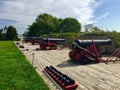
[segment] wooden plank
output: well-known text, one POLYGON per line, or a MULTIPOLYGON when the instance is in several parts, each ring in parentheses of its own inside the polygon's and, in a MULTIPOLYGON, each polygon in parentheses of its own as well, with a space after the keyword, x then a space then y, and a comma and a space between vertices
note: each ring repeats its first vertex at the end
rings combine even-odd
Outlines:
POLYGON ((24 44, 25 48, 25 49, 29 49, 29 51, 21 50, 31 63, 32 61, 32 53, 35 53, 34 57, 35 57, 34 63, 34 67, 37 67, 37 71, 38 69, 41 76, 42 74, 42 70, 43 70, 45 66, 49 66, 52 65, 58 69, 59 70, 76 80, 76 81, 79 85, 78 89, 76 90, 120 90, 120 63, 110 64, 101 63, 97 64, 86 65, 82 65, 74 64, 68 61, 69 59, 68 54, 70 50, 69 49, 57 50, 50 50, 46 51, 40 50, 36 50, 34 49, 39 48, 39 45, 24 44))

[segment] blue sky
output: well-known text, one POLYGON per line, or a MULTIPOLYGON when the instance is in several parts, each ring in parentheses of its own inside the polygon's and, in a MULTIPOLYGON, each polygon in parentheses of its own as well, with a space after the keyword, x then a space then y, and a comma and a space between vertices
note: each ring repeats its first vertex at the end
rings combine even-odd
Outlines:
POLYGON ((115 30, 119 32, 120 32, 120 1, 118 0, 0 0, 0 28, 2 28, 5 26, 13 25, 17 30, 19 34, 21 34, 27 30, 28 25, 31 25, 38 15, 42 13, 48 13, 59 18, 63 18, 70 17, 75 18, 83 25, 91 23, 94 23, 94 25, 104 29, 108 29, 112 31, 115 30))

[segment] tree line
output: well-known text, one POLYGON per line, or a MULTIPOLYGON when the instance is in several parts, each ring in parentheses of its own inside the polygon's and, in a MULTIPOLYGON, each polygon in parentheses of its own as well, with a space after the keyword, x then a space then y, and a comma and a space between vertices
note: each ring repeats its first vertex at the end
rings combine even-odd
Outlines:
POLYGON ((30 37, 34 36, 37 37, 42 35, 44 34, 59 33, 67 33, 74 32, 76 33, 81 31, 81 23, 78 23, 80 22, 76 19, 72 18, 66 18, 64 19, 58 18, 46 13, 45 13, 38 15, 34 22, 33 21, 32 25, 29 25, 27 30, 29 30, 23 34, 27 36, 32 36, 30 37))
POLYGON ((10 26, 7 27, 6 25, 4 28, 0 29, 0 40, 18 40, 18 36, 16 28, 10 25, 10 26))
MULTIPOLYGON (((70 33, 79 33, 83 32, 81 30, 81 24, 78 20, 74 18, 69 18, 71 17, 63 19, 59 18, 58 18, 47 13, 43 13, 43 14, 38 15, 34 22, 30 25, 28 26, 27 30, 24 34, 25 36, 36 37, 46 34, 50 34, 54 33, 55 34, 70 33)), ((84 28, 84 32, 103 32, 105 31, 101 29, 97 26, 92 25, 94 24, 88 24, 83 27, 84 28)))
MULTIPOLYGON (((60 34, 63 35, 67 35, 69 34, 74 36, 75 35, 76 37, 79 35, 88 33, 92 33, 93 36, 93 33, 100 33, 101 35, 106 33, 106 35, 111 35, 109 36, 115 37, 115 38, 117 41, 118 44, 120 41, 119 41, 120 39, 119 38, 120 34, 119 33, 115 31, 111 32, 108 30, 103 30, 103 28, 99 28, 98 26, 94 26, 93 24, 88 24, 83 27, 84 29, 84 31, 81 31, 81 24, 77 19, 73 18, 66 18, 64 19, 58 18, 47 13, 43 13, 43 14, 38 15, 35 20, 31 25, 28 25, 27 31, 25 31, 23 35, 25 36, 32 37, 37 37, 45 35, 56 35, 60 34), (77 33, 75 34, 73 33, 77 33), (76 35, 77 34, 77 36, 76 35)), ((5 26, 4 28, 0 29, 0 40, 18 40, 18 36, 16 28, 10 25, 9 27, 5 26)), ((119 43, 118 45, 120 45, 119 43)))

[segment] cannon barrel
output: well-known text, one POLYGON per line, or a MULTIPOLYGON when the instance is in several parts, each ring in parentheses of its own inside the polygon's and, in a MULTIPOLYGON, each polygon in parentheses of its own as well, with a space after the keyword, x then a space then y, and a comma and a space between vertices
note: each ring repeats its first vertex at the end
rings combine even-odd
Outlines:
POLYGON ((60 42, 64 42, 65 40, 66 39, 56 38, 43 38, 43 41, 49 41, 60 42))
POLYGON ((36 40, 49 41, 60 42, 64 42, 65 40, 66 39, 56 38, 50 38, 38 37, 24 37, 23 40, 31 39, 32 40, 36 40))
MULTIPOLYGON (((79 46, 84 48, 89 46, 92 45, 92 40, 88 39, 86 40, 82 40, 76 39, 78 40, 75 40, 73 44, 75 43, 75 44, 79 45, 79 46)), ((112 40, 110 39, 103 40, 97 39, 99 40, 95 39, 97 40, 94 39, 93 41, 95 45, 111 45, 112 44, 112 40)))

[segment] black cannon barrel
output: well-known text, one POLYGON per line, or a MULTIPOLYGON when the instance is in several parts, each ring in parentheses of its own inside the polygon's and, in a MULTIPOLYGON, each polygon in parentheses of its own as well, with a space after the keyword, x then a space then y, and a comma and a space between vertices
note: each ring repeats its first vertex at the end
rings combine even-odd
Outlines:
MULTIPOLYGON (((74 44, 75 43, 81 47, 86 47, 92 44, 92 40, 89 39, 85 40, 80 40, 79 39, 75 40, 74 44)), ((97 39, 93 39, 94 44, 97 45, 111 45, 112 44, 112 40, 110 39, 103 40, 97 39)))
POLYGON ((59 38, 51 38, 39 37, 24 37, 23 40, 29 39, 36 40, 51 41, 60 42, 65 42, 65 39, 59 38))
POLYGON ((36 40, 40 40, 44 38, 42 37, 23 37, 23 40, 31 39, 36 40))
POLYGON ((64 42, 65 40, 66 39, 56 38, 43 38, 44 41, 51 41, 60 42, 64 42))

